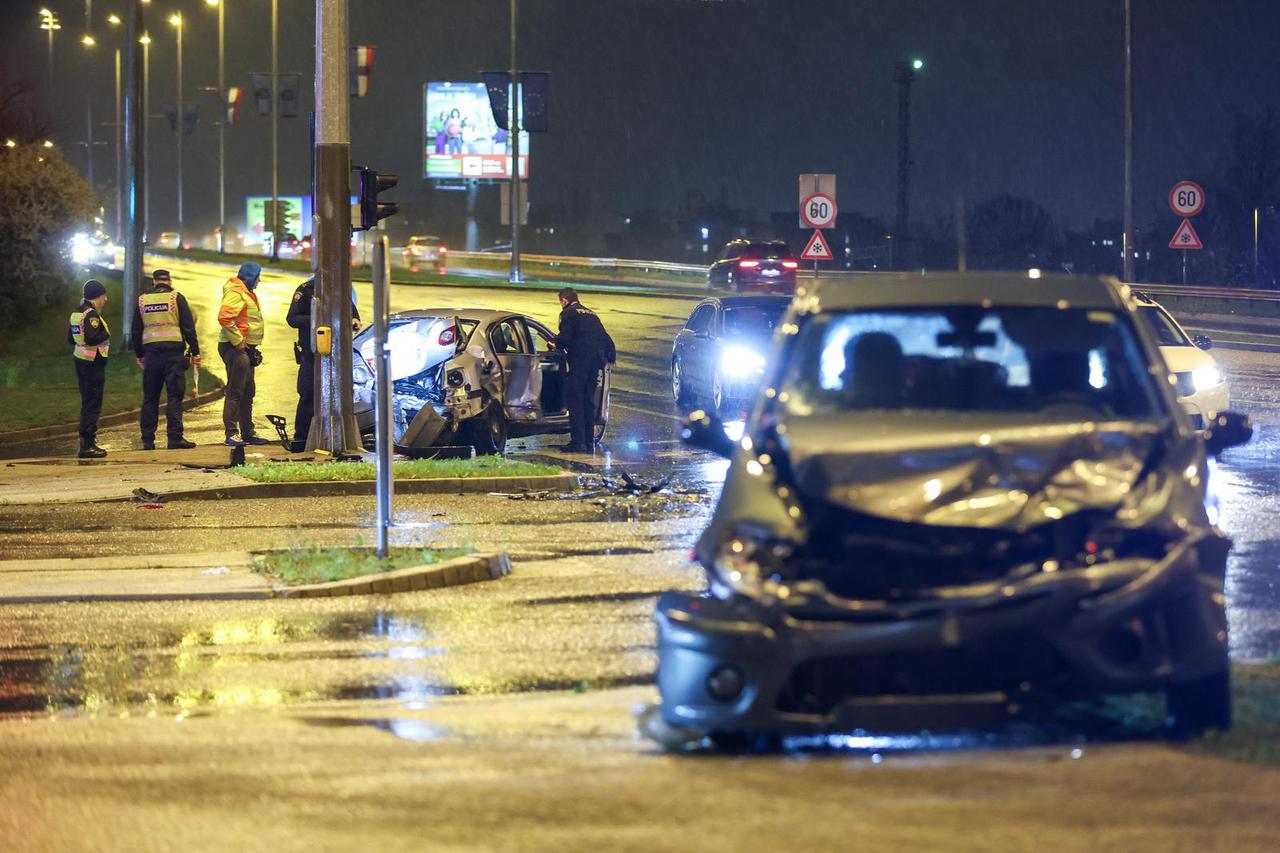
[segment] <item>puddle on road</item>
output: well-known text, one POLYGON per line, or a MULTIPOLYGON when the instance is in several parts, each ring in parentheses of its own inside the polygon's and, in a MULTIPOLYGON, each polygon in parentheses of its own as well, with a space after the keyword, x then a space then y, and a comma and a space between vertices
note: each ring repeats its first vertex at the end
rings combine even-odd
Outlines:
POLYGON ((182 631, 163 632, 149 640, 99 644, 17 645, 0 651, 0 715, 99 716, 175 716, 179 718, 326 701, 392 701, 407 711, 421 710, 444 696, 557 691, 585 691, 652 683, 652 675, 547 679, 514 675, 458 685, 449 680, 449 668, 430 662, 446 653, 424 620, 380 610, 365 614, 299 618, 220 619, 182 631))

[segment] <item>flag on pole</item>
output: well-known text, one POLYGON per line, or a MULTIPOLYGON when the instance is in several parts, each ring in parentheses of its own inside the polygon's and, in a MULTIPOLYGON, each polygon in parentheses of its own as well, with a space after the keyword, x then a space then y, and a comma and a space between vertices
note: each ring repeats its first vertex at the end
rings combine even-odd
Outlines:
POLYGON ((237 124, 240 118, 240 112, 243 95, 243 90, 239 87, 233 86, 228 88, 226 95, 226 114, 225 121, 229 124, 237 124))
POLYGON ((353 97, 365 97, 368 92, 375 53, 375 47, 370 45, 361 45, 352 48, 352 82, 351 89, 353 97))

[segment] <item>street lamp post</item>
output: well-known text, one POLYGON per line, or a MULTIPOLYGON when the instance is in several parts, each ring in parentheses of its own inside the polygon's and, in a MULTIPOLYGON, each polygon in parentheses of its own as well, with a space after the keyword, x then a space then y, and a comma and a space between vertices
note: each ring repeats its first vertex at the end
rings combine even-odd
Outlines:
POLYGON ((140 102, 140 115, 144 130, 142 134, 143 206, 143 238, 149 240, 150 212, 150 183, 149 179, 150 163, 149 149, 150 135, 146 131, 150 108, 149 63, 149 52, 151 40, 148 32, 144 30, 138 41, 143 46, 142 79, 142 96, 140 102))
POLYGON ((177 72, 176 118, 177 154, 177 230, 179 238, 179 247, 182 246, 184 226, 183 183, 183 141, 185 128, 183 94, 183 38, 184 22, 180 13, 174 13, 169 19, 169 23, 176 28, 177 72))
POLYGON ((899 87, 899 128, 897 200, 894 233, 895 262, 890 265, 898 269, 911 262, 912 245, 907 233, 909 229, 909 196, 911 104, 912 85, 917 74, 924 70, 924 61, 918 57, 907 61, 897 61, 895 79, 899 87))
POLYGON ((521 89, 519 81, 517 57, 518 9, 518 0, 510 0, 510 72, 511 78, 507 112, 509 137, 511 141, 511 179, 510 190, 511 258, 509 282, 519 284, 522 280, 520 264, 519 243, 521 213, 519 161, 520 151, 520 103, 521 89))
POLYGON ((1124 152, 1123 225, 1122 246, 1123 252, 1122 277, 1125 282, 1134 282, 1134 249, 1133 202, 1133 90, 1132 67, 1132 0, 1125 0, 1124 5, 1124 152))
MULTIPOLYGON (((142 92, 142 69, 139 62, 139 43, 145 56, 147 41, 143 27, 142 6, 140 0, 129 0, 125 38, 124 141, 127 189, 122 192, 128 212, 124 220, 127 231, 123 236, 125 248, 125 264, 123 280, 123 300, 126 307, 133 303, 142 279, 142 252, 146 223, 143 205, 146 194, 143 154, 146 135, 145 118, 145 99, 142 92)), ((126 309, 123 313, 123 340, 130 341, 133 312, 126 309)))
MULTIPOLYGON (((85 84, 86 108, 86 135, 85 139, 86 153, 86 178, 91 190, 96 192, 94 169, 94 162, 93 149, 94 145, 93 122, 93 101, 92 90, 93 86, 92 59, 85 58, 85 67, 87 72, 85 84)), ((96 41, 92 35, 86 32, 80 41, 87 49, 96 46, 96 41)))
POLYGON ((205 0, 206 5, 218 7, 218 70, 217 91, 220 111, 217 124, 218 128, 219 172, 219 228, 218 249, 220 253, 225 253, 226 218, 225 203, 225 126, 227 119, 224 58, 225 54, 224 40, 225 36, 225 4, 219 0, 205 0))
POLYGON ((47 52, 49 92, 50 104, 54 95, 54 32, 62 28, 55 12, 43 7, 39 13, 41 17, 41 29, 47 31, 47 52))
POLYGON ((278 0, 272 0, 271 11, 271 127, 272 149, 272 242, 271 263, 279 263, 278 249, 280 240, 280 227, 278 181, 278 130, 279 96, 278 67, 278 0))

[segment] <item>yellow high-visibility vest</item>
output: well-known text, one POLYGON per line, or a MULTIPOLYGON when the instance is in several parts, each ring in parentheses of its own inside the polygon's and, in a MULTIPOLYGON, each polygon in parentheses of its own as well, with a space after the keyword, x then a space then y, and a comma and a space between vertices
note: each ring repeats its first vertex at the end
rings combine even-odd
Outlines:
MULTIPOLYGON (((86 344, 83 330, 84 312, 78 309, 71 313, 69 320, 70 328, 74 344, 73 351, 74 357, 87 361, 94 361, 99 354, 105 359, 109 354, 109 339, 99 344, 92 346, 86 344)), ((101 315, 97 315, 97 319, 101 322, 104 330, 109 334, 109 329, 105 320, 101 315)))
POLYGON ((182 342, 176 291, 156 291, 139 296, 138 305, 143 324, 142 337, 142 345, 161 342, 182 342))

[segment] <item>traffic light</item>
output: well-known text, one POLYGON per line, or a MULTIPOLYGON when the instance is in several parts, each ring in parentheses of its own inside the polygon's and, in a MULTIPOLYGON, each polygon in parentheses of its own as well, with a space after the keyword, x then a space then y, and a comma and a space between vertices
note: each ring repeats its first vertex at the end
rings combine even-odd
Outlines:
POLYGON ((397 176, 390 174, 381 174, 368 167, 357 167, 359 172, 359 198, 360 222, 358 226, 353 224, 353 230, 367 230, 374 227, 379 221, 398 213, 398 203, 377 200, 379 194, 396 186, 398 182, 397 176))

